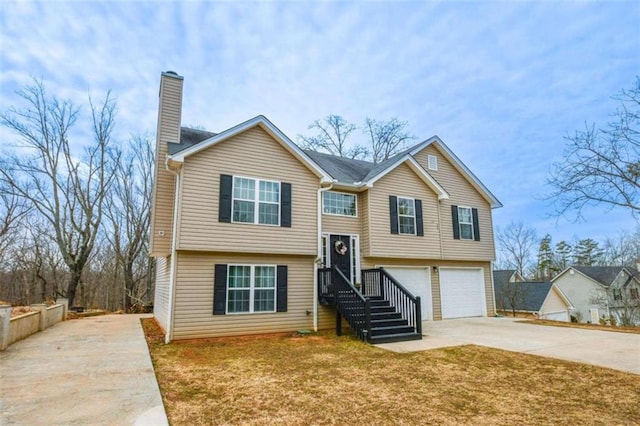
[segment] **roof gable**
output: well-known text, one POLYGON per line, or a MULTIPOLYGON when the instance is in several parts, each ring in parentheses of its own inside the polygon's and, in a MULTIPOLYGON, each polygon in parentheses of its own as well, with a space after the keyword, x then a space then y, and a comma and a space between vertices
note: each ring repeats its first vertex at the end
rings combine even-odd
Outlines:
POLYGON ((451 164, 476 190, 484 198, 488 201, 492 208, 497 208, 502 207, 502 203, 495 196, 471 171, 453 152, 438 136, 434 136, 426 140, 415 145, 408 150, 408 153, 413 156, 422 151, 429 146, 433 145, 451 164))
POLYGON ((585 275, 603 286, 608 287, 614 282, 623 269, 623 267, 601 266, 572 266, 572 268, 581 273, 585 275))
POLYGON ((259 126, 277 142, 279 143, 297 159, 324 181, 331 181, 331 177, 302 150, 264 116, 260 115, 217 134, 195 143, 186 148, 168 156, 169 161, 182 163, 189 157, 233 137, 254 127, 259 126))

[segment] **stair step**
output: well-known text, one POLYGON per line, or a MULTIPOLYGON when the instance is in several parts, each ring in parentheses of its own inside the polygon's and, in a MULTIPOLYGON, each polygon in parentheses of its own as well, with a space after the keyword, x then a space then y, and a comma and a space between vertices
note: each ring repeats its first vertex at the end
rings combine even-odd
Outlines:
POLYGON ((371 308, 371 312, 373 313, 392 312, 396 312, 396 310, 394 307, 388 306, 372 306, 371 308))
POLYGON ((381 299, 382 300, 371 300, 370 303, 372 307, 377 307, 379 306, 386 307, 390 306, 389 301, 381 299))
POLYGON ((414 327, 406 325, 401 326, 374 327, 371 328, 371 336, 378 336, 394 334, 409 333, 414 332, 414 327))
POLYGON ((397 312, 371 312, 371 316, 370 317, 372 321, 377 320, 386 320, 397 319, 402 318, 401 314, 397 312))
POLYGON ((420 334, 413 332, 409 333, 400 333, 378 336, 371 336, 369 340, 371 344, 376 344, 398 342, 403 341, 420 340, 423 338, 420 334))
POLYGON ((407 320, 400 318, 396 318, 392 319, 372 319, 371 324, 372 328, 387 327, 409 326, 407 320))

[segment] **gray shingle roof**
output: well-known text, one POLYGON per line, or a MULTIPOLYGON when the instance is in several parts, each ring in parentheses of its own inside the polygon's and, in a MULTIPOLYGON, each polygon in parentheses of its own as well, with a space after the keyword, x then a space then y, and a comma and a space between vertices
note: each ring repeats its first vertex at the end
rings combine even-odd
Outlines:
POLYGON ((510 279, 516 271, 517 270, 494 270, 493 273, 494 285, 506 285, 506 283, 508 283, 510 279))
POLYGON ((310 150, 303 150, 306 154, 332 177, 342 183, 347 183, 351 184, 363 181, 374 165, 373 163, 367 161, 350 159, 322 153, 310 150))
MULTIPOLYGON (((515 302, 515 310, 522 311, 536 312, 540 310, 553 284, 550 282, 536 282, 500 283, 494 282, 496 295, 496 299, 500 298, 500 295, 507 285, 518 286, 518 291, 521 296, 515 302)), ((505 296, 501 301, 505 310, 509 310, 513 309, 510 300, 505 296)))
POLYGON ((615 279, 624 267, 618 266, 571 266, 576 270, 588 276, 606 287, 610 286, 615 279))
POLYGON ((180 143, 168 143, 168 153, 171 155, 181 151, 210 138, 216 135, 216 133, 211 132, 203 130, 189 128, 185 127, 181 127, 181 132, 180 143))

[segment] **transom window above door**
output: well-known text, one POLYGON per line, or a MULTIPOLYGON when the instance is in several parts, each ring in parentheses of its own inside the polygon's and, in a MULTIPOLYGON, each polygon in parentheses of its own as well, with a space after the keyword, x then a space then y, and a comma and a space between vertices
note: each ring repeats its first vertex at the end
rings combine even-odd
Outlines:
POLYGON ((323 213, 331 215, 352 216, 357 216, 357 208, 356 206, 357 202, 356 195, 329 191, 323 193, 323 213))

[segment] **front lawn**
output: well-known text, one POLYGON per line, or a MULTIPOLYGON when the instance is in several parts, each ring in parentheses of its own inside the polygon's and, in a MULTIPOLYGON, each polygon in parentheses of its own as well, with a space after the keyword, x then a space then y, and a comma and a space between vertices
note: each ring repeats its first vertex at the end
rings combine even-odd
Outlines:
POLYGON ((592 366, 474 346, 466 346, 406 354, 392 353, 363 343, 348 336, 336 337, 330 333, 301 337, 280 335, 176 342, 165 346, 154 319, 142 319, 168 417, 172 425, 213 424, 276 424, 297 425, 330 424, 555 424, 640 424, 640 376, 592 366))

